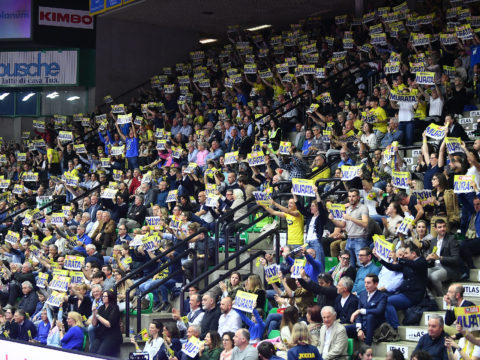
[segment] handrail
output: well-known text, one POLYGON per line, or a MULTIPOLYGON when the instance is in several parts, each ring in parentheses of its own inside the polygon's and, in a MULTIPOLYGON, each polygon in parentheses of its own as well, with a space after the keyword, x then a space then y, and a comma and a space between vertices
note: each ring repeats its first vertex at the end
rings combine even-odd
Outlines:
MULTIPOLYGON (((275 234, 275 245, 278 250, 280 247, 280 239, 279 232, 277 229, 273 229, 263 234, 253 241, 249 243, 244 247, 240 250, 230 256, 226 258, 221 262, 210 269, 206 272, 197 277, 187 284, 182 287, 180 294, 180 305, 183 312, 184 292, 192 286, 197 284, 204 279, 214 272, 222 268, 232 260, 238 257, 249 249, 262 241, 267 237, 271 235, 275 234)), ((279 257, 275 260, 279 263, 279 257)))
MULTIPOLYGON (((167 261, 158 268, 148 274, 141 279, 130 286, 126 291, 125 307, 126 315, 126 319, 125 326, 126 336, 128 336, 130 321, 129 315, 130 311, 130 292, 138 287, 142 284, 149 280, 152 276, 161 272, 167 268, 171 265, 180 261, 185 256, 193 252, 194 261, 193 266, 193 270, 194 278, 196 275, 197 255, 195 249, 187 249, 173 259, 167 261)), ((141 312, 141 306, 137 308, 137 312, 141 312)), ((116 284, 117 286, 120 282, 116 284)), ((141 300, 141 297, 138 298, 141 300)))
POLYGON ((8 202, 7 204, 7 208, 4 210, 0 212, 0 215, 2 215, 7 212, 11 211, 11 210, 27 201, 26 197, 25 199, 21 199, 23 200, 14 204, 12 204, 12 207, 8 207, 8 202))
MULTIPOLYGON (((138 268, 130 272, 116 283, 114 289, 116 295, 118 286, 127 280, 131 278, 147 267, 153 264, 159 259, 169 253, 187 244, 189 240, 202 233, 206 234, 209 230, 203 229, 194 234, 191 235, 180 241, 176 244, 148 261, 142 265, 138 268)), ((207 248, 208 251, 208 245, 207 248)))
MULTIPOLYGON (((253 197, 249 199, 248 199, 241 204, 234 208, 232 208, 228 210, 215 221, 215 231, 214 235, 215 239, 215 249, 219 249, 220 246, 219 243, 220 227, 221 223, 231 216, 233 216, 235 211, 247 205, 255 200, 253 197)), ((217 250, 215 253, 215 264, 218 264, 219 259, 219 255, 217 250)))
MULTIPOLYGON (((101 186, 105 184, 104 183, 100 183, 99 185, 81 194, 74 199, 73 199, 69 202, 75 202, 89 195, 93 192, 101 188, 101 186)), ((0 224, 6 222, 12 218, 26 211, 30 210, 32 209, 26 208, 12 214, 8 216, 4 219, 0 221, 0 224)), ((57 199, 55 199, 50 202, 41 206, 38 210, 42 210, 46 208, 54 205, 57 201, 57 199)), ((38 219, 41 219, 45 216, 42 216, 42 217, 38 219)))

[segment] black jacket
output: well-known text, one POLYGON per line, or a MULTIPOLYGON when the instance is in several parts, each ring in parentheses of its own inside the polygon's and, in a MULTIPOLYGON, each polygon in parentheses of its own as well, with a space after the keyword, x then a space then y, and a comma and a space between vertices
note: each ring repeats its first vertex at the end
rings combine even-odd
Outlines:
MULTIPOLYGON (((443 259, 439 263, 446 269, 448 278, 451 280, 457 280, 460 276, 460 268, 461 260, 459 252, 459 242, 455 239, 453 235, 446 235, 441 248, 440 255, 443 259)), ((428 253, 432 253, 433 248, 437 246, 437 238, 433 238, 428 253)), ((434 261, 429 261, 428 266, 433 267, 435 263, 434 261)))
POLYGON ((218 331, 218 324, 221 313, 220 309, 217 305, 213 310, 205 311, 204 312, 204 316, 201 323, 201 334, 200 338, 203 340, 208 332, 212 330, 218 331))
POLYGON ((341 324, 350 324, 350 320, 351 316, 358 308, 358 299, 356 295, 350 294, 343 307, 341 303, 342 296, 338 295, 335 301, 335 305, 334 307, 337 314, 337 319, 339 319, 341 324))
MULTIPOLYGON (((449 326, 453 324, 456 319, 453 308, 450 310, 446 310, 445 317, 445 324, 449 326)), ((462 304, 459 306, 457 307, 467 307, 474 306, 476 305, 467 300, 464 300, 462 304)))
POLYGON ((301 286, 312 293, 320 295, 317 304, 322 307, 326 305, 330 306, 335 307, 335 302, 337 295, 337 290, 335 286, 331 285, 327 287, 320 286, 317 282, 310 280, 311 281, 306 281, 300 278, 298 279, 301 286))

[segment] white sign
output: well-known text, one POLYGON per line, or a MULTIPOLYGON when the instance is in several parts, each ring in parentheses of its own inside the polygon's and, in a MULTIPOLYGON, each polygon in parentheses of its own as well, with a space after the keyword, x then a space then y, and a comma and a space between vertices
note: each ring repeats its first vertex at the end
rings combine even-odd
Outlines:
POLYGON ((76 85, 78 81, 77 76, 78 51, 74 50, 58 51, 54 50, 52 51, 11 51, 0 52, 0 85, 9 86, 24 86, 65 85, 76 85))
MULTIPOLYGON (((429 313, 425 312, 424 314, 425 316, 425 320, 424 325, 428 326, 428 322, 431 317, 438 314, 433 313, 429 313)), ((444 314, 440 314, 441 317, 442 315, 443 320, 445 320, 445 316, 444 314)))
POLYGON ((418 342, 418 341, 420 338, 421 337, 428 332, 427 330, 423 329, 410 328, 406 328, 406 340, 410 341, 414 341, 418 342))
POLYGON ((39 25, 66 27, 88 29, 94 29, 94 24, 93 17, 89 15, 89 11, 80 10, 57 8, 44 7, 40 6, 39 9, 39 25))
POLYGON ((480 286, 478 285, 463 285, 464 291, 464 297, 480 297, 480 286))
POLYGON ((408 346, 403 346, 397 345, 390 344, 386 345, 386 350, 387 352, 397 349, 403 354, 404 358, 409 358, 409 354, 408 346))

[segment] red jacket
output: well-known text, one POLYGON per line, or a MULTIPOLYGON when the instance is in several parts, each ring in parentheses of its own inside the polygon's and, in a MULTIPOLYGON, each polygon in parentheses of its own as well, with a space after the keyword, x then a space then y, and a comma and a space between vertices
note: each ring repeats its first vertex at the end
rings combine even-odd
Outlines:
POLYGON ((129 188, 129 192, 131 195, 134 194, 136 189, 141 185, 141 181, 142 177, 141 176, 137 178, 133 178, 129 188))

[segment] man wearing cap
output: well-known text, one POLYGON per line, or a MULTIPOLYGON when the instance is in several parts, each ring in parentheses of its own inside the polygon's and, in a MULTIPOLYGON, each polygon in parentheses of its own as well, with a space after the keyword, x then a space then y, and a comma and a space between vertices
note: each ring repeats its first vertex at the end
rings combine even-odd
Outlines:
POLYGON ((127 217, 119 220, 119 225, 125 225, 129 229, 139 228, 144 221, 147 213, 147 209, 143 204, 143 197, 140 195, 136 195, 135 198, 134 204, 132 205, 127 213, 127 217))

